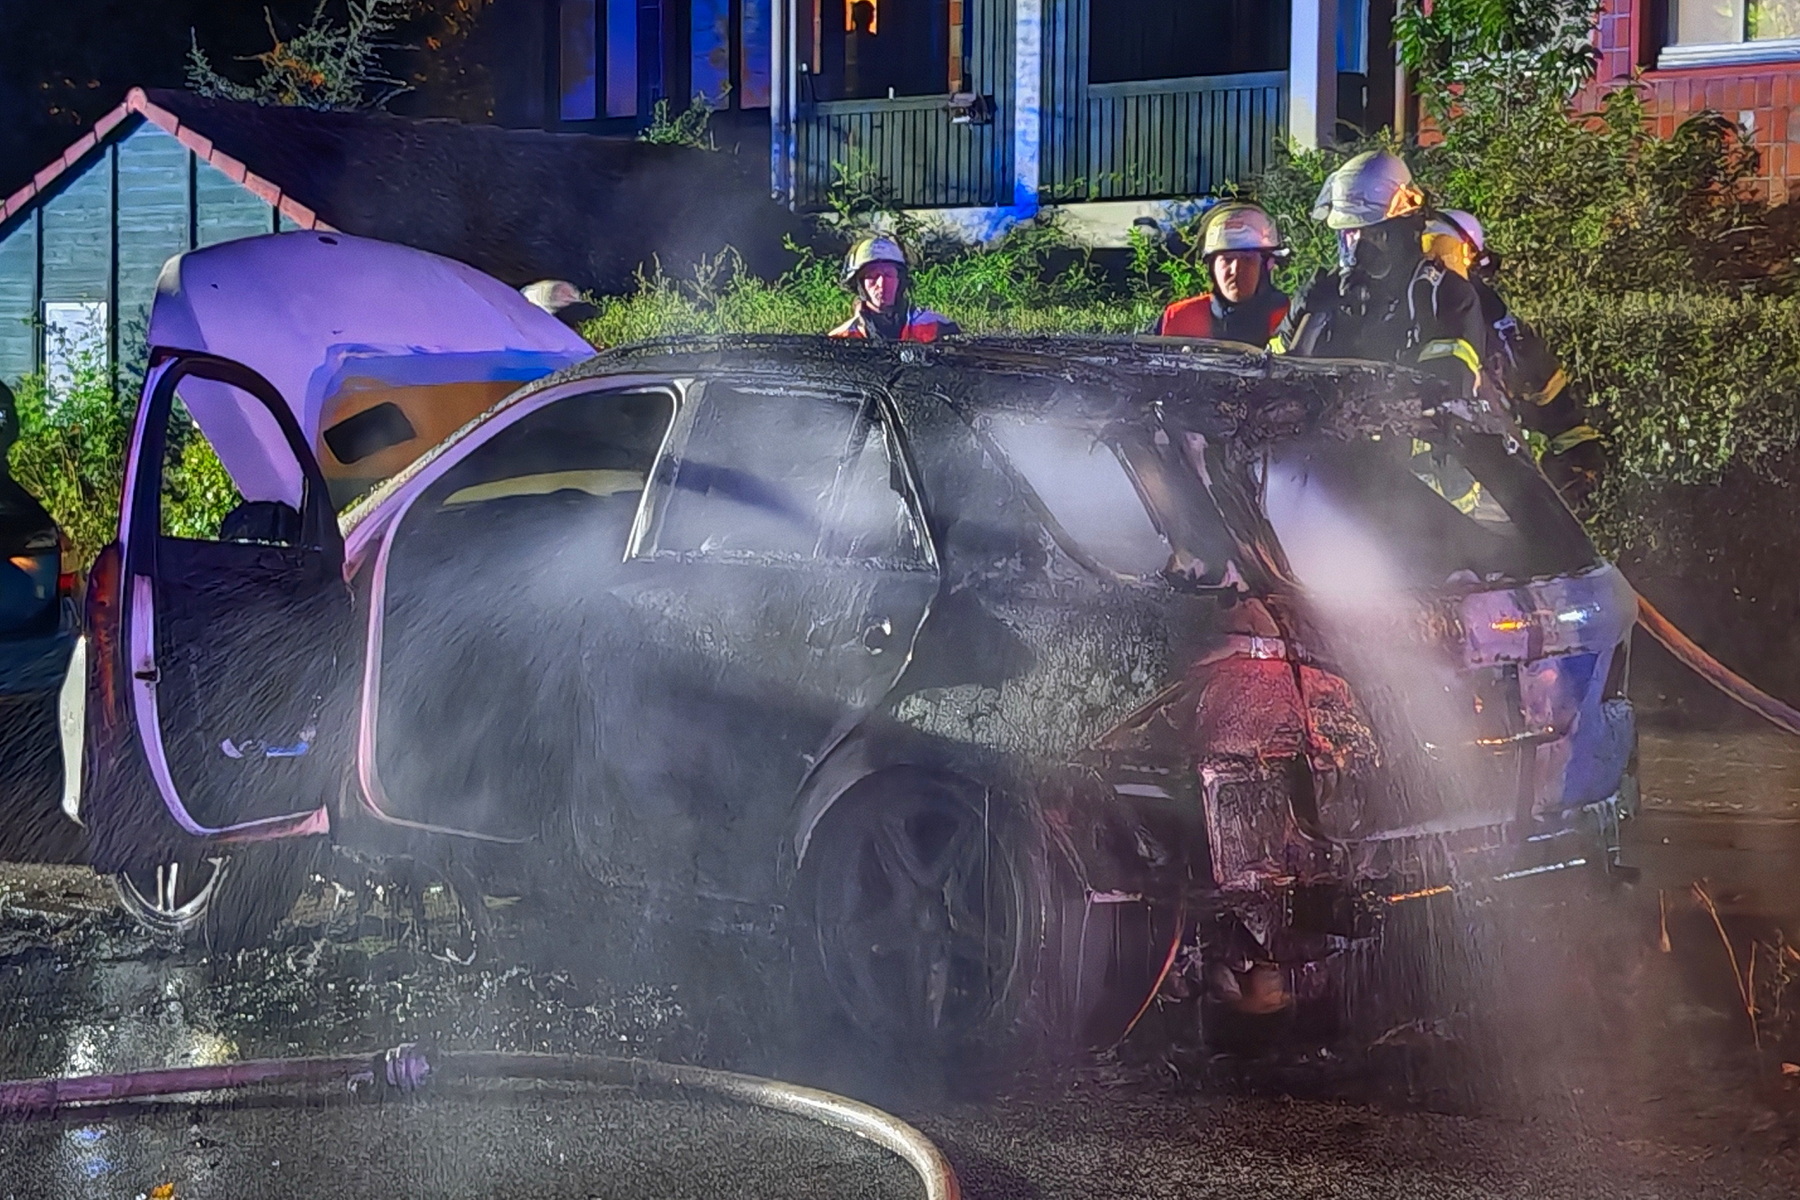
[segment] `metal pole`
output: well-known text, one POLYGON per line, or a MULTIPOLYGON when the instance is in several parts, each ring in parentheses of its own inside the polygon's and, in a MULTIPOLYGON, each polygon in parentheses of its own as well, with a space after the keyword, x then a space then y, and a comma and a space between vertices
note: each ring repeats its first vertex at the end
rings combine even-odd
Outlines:
POLYGON ((1289 87, 1289 137, 1300 149, 1315 149, 1335 142, 1337 73, 1336 68, 1336 0, 1291 0, 1289 87))
POLYGON ((777 201, 792 207, 795 200, 793 185, 793 125, 797 93, 796 80, 795 0, 771 0, 771 89, 770 142, 772 195, 777 201))

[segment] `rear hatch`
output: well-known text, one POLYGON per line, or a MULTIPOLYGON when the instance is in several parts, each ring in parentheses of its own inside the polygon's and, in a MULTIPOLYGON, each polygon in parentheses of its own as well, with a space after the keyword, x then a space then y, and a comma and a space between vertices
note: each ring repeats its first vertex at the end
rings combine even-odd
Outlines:
POLYGON ((1406 443, 1304 439, 1269 449, 1255 470, 1261 507, 1304 596, 1320 661, 1349 681, 1380 737, 1381 761, 1363 789, 1347 788, 1342 804, 1321 806, 1320 825, 1333 838, 1379 841, 1423 833, 1558 825, 1574 810, 1603 801, 1618 788, 1634 742, 1630 707, 1622 694, 1629 635, 1635 616, 1635 595, 1616 569, 1604 562, 1518 443, 1504 436, 1461 431, 1406 443))

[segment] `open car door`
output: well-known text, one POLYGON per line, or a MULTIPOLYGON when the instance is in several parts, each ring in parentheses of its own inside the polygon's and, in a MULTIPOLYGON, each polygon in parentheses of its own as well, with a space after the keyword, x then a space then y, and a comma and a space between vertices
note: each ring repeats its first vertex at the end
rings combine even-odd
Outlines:
POLYGON ((89 696, 83 794, 74 801, 90 831, 94 866, 121 874, 187 861, 221 844, 324 833, 347 765, 355 648, 351 595, 343 576, 344 550, 325 481, 290 407, 272 385, 247 367, 209 354, 179 351, 152 368, 128 459, 121 539, 97 564, 88 646, 89 696))

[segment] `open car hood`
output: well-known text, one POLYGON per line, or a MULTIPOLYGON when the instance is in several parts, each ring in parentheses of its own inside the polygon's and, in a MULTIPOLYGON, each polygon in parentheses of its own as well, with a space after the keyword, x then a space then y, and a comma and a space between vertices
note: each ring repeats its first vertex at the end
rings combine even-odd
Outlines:
POLYGON ((290 405, 309 444, 317 444, 326 391, 347 360, 361 357, 440 359, 442 367, 463 378, 523 383, 593 355, 593 348, 574 332, 507 285, 463 263, 400 245, 334 233, 306 231, 247 238, 192 251, 171 259, 160 274, 147 337, 152 349, 203 351, 242 363, 270 381, 290 405))

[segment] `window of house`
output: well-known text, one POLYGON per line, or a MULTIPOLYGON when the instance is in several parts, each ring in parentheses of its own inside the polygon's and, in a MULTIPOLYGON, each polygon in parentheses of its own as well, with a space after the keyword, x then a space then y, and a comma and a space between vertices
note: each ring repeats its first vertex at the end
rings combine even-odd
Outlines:
POLYGON ((811 99, 826 100, 940 95, 950 91, 953 77, 960 81, 964 74, 960 60, 962 36, 959 28, 963 9, 961 0, 799 0, 803 14, 810 5, 810 55, 807 62, 811 99), (953 49, 958 57, 953 70, 953 49))
POLYGON ((1288 55, 1288 5, 1272 6, 1261 0, 1185 0, 1181 4, 1162 0, 1090 0, 1089 81, 1098 84, 1281 70, 1286 68, 1288 55))
POLYGON ((109 371, 108 304, 103 301, 77 301, 73 302, 48 302, 43 305, 44 364, 49 392, 54 401, 66 396, 74 388, 107 378, 109 371))
POLYGON ((1800 0, 1667 0, 1662 16, 1664 48, 1657 64, 1664 67, 1753 61, 1800 56, 1800 0))
POLYGON ((635 116, 638 112, 637 28, 639 0, 559 0, 559 119, 568 122, 635 116))
POLYGON ((689 96, 701 98, 714 109, 756 109, 770 106, 770 0, 689 0, 689 96))

